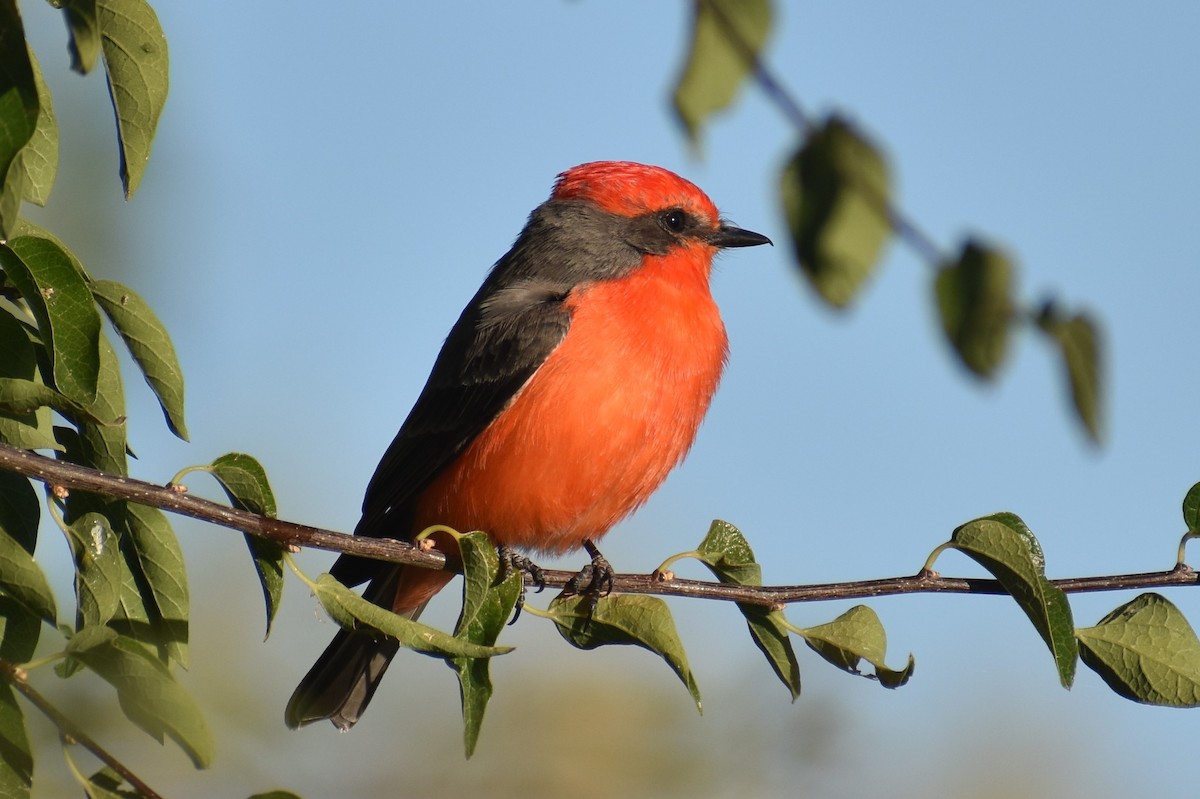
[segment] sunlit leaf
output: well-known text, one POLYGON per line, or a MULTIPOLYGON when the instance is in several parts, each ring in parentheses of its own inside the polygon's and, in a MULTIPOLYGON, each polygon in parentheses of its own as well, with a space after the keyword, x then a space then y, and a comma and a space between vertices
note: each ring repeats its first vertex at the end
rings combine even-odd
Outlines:
POLYGON ((557 598, 550 603, 549 610, 560 634, 564 639, 577 648, 587 650, 607 645, 634 645, 648 650, 660 656, 671 668, 688 689, 698 710, 702 710, 701 697, 668 607, 660 598, 643 595, 614 595, 600 597, 593 611, 589 613, 590 598, 584 597, 557 598))
POLYGON ((102 280, 91 283, 93 295, 127 346, 131 354, 142 370, 146 380, 158 399, 170 428, 181 439, 188 439, 184 419, 184 390, 183 377, 173 345, 166 329, 146 303, 133 291, 117 282, 102 280))
POLYGON ((700 127, 710 115, 727 107, 733 100, 740 86, 752 69, 752 62, 764 45, 771 26, 772 16, 769 0, 706 0, 690 4, 693 12, 690 52, 675 90, 673 101, 677 117, 694 143, 698 140, 700 127))
POLYGON ((25 175, 20 179, 23 186, 22 195, 25 199, 42 206, 46 204, 54 184, 58 168, 59 132, 53 108, 52 97, 36 58, 31 51, 30 58, 38 94, 39 109, 35 130, 25 148, 21 150, 12 168, 21 170, 25 175))
POLYGON ((781 196, 796 256, 805 275, 824 300, 838 308, 847 307, 875 267, 889 234, 890 179, 886 161, 873 144, 843 120, 834 116, 808 135, 805 141, 786 166, 782 177, 781 196))
POLYGON ((363 598, 344 586, 329 574, 322 574, 313 592, 324 609, 343 628, 363 632, 377 631, 398 640, 402 646, 425 655, 442 658, 485 658, 512 652, 512 647, 480 645, 455 637, 429 626, 391 612, 363 598))
MULTIPOLYGON (((735 526, 721 520, 714 520, 696 554, 722 583, 758 586, 762 584, 761 571, 747 540, 735 526)), ((751 603, 736 603, 745 618, 755 644, 764 655, 780 680, 788 689, 794 702, 801 690, 799 666, 782 611, 751 603)))
MULTIPOLYGON (((493 647, 514 609, 522 584, 522 575, 514 569, 498 584, 500 566, 496 548, 483 533, 472 533, 459 537, 458 542, 464 571, 463 590, 463 609, 455 629, 455 636, 473 644, 493 647)), ((458 677, 464 722, 464 742, 467 758, 474 753, 486 708, 493 691, 490 675, 490 658, 452 658, 447 661, 458 677)))
POLYGON ((1184 521, 1189 530, 1200 530, 1200 481, 1191 487, 1185 496, 1182 505, 1182 510, 1184 521))
POLYGON ((111 620, 118 610, 122 584, 125 572, 117 539, 108 520, 97 513, 86 513, 67 528, 76 567, 76 589, 80 626, 100 626, 111 620))
MULTIPOLYGON (((265 471, 260 462, 252 456, 242 453, 227 453, 214 460, 210 468, 235 507, 260 515, 274 517, 277 511, 276 502, 265 471)), ((266 608, 266 633, 268 637, 282 598, 285 548, 277 542, 247 533, 245 537, 263 591, 266 608)))
POLYGON ((874 676, 884 687, 895 688, 904 685, 912 674, 916 662, 910 653, 906 667, 898 670, 889 668, 886 664, 886 633, 877 615, 867 606, 859 605, 852 608, 833 621, 819 626, 804 629, 800 632, 809 647, 835 666, 853 674, 862 674, 858 666, 863 659, 874 667, 874 676))
POLYGON ((986 378, 993 376, 1005 357, 1014 310, 1012 298, 1012 267, 1004 255, 975 241, 968 241, 955 261, 945 265, 939 270, 935 285, 937 302, 945 334, 963 364, 976 375, 986 378))
POLYGON ((1044 557, 1040 545, 1030 530, 1019 517, 1010 513, 1000 513, 968 522, 955 530, 950 545, 979 563, 991 573, 1017 602, 1048 646, 1055 661, 1062 685, 1069 688, 1073 682, 1078 652, 1070 607, 1064 593, 1046 579, 1044 557))
POLYGON ((19 212, 20 201, 27 191, 27 173, 18 163, 20 153, 30 140, 36 130, 38 117, 38 91, 21 18, 14 0, 0 0, 0 241, 10 235, 19 212))
POLYGON ((102 49, 112 99, 116 115, 121 158, 121 176, 127 197, 132 197, 141 181, 149 157, 156 128, 167 97, 169 81, 167 43, 156 14, 146 0, 97 0, 102 49))
POLYGON ((1182 613, 1167 599, 1155 593, 1146 593, 1119 607, 1103 618, 1097 626, 1076 630, 1083 662, 1097 672, 1117 694, 1138 702, 1173 707, 1200 707, 1200 641, 1182 613))
POLYGON ((130 503, 127 509, 128 534, 127 541, 127 561, 132 560, 131 570, 136 572, 138 597, 145 611, 147 629, 143 632, 126 631, 129 635, 151 646, 162 647, 170 658, 185 668, 188 664, 187 646, 188 642, 189 594, 185 563, 180 545, 165 514, 157 509, 130 503))
POLYGON ((100 319, 89 289, 71 264, 69 256, 51 240, 22 235, 0 246, 0 263, 8 277, 19 290, 37 321, 42 338, 50 348, 54 386, 77 404, 90 405, 95 398, 99 364, 100 319))

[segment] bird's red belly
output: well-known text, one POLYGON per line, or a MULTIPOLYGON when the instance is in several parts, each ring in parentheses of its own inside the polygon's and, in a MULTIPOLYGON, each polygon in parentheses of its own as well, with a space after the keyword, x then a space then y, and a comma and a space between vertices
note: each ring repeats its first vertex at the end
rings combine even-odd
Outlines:
POLYGON ((646 267, 628 279, 590 286, 567 300, 573 311, 569 334, 502 414, 423 492, 416 509, 417 530, 433 524, 447 524, 459 530, 484 530, 499 544, 549 552, 564 552, 602 534, 643 503, 687 452, 719 380, 726 356, 726 334, 708 290, 706 273, 696 275, 697 281, 664 279, 646 267))

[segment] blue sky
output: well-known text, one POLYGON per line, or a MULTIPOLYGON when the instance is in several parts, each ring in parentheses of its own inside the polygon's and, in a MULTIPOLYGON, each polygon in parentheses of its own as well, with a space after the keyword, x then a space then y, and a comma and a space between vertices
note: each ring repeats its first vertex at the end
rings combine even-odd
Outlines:
MULTIPOLYGON (((699 153, 688 147, 667 105, 688 34, 683 3, 594 2, 386 4, 162 2, 156 4, 171 48, 172 91, 140 194, 121 208, 103 78, 69 75, 62 24, 45 4, 22 4, 65 128, 63 173, 49 220, 97 275, 130 282, 172 330, 188 381, 190 445, 172 441, 142 384, 128 380, 135 474, 157 480, 231 450, 255 453, 269 469, 285 518, 349 531, 372 469, 416 396, 450 323, 563 168, 609 157, 660 164, 693 179, 738 224, 770 235, 779 246, 726 253, 712 282, 730 334, 733 360, 691 456, 648 506, 605 538, 603 550, 621 571, 643 571, 697 542, 714 516, 734 522, 749 536, 770 583, 824 582, 912 573, 958 523, 1002 509, 1019 513, 1042 540, 1051 577, 1169 568, 1182 526, 1178 503, 1199 476, 1194 306, 1200 291, 1197 242, 1199 11, 1193 4, 1035 3, 790 4, 780 10, 766 59, 811 113, 842 112, 886 147, 902 207, 948 252, 972 234, 1005 247, 1020 265, 1019 296, 1032 302, 1050 293, 1101 318, 1107 347, 1108 437, 1102 449, 1088 446, 1069 413, 1056 355, 1037 337, 1019 333, 999 380, 983 386, 960 370, 938 336, 929 267, 896 243, 854 308, 839 314, 822 307, 797 276, 777 202, 777 176, 797 135, 753 87, 705 130, 699 153)), ((185 678, 206 701, 222 746, 214 772, 193 777, 177 752, 150 759, 151 783, 174 796, 245 795, 277 785, 311 796, 370 789, 371 775, 394 770, 399 786, 434 764, 465 786, 487 781, 503 752, 510 767, 555 783, 537 742, 556 730, 521 728, 522 708, 550 678, 567 683, 562 715, 587 707, 588 679, 618 707, 651 692, 674 716, 664 732, 679 751, 730 753, 754 733, 804 749, 756 751, 762 795, 792 795, 799 780, 816 796, 923 795, 964 775, 1055 788, 1057 796, 1183 795, 1175 755, 1196 731, 1193 713, 1140 707, 1114 696, 1085 668, 1071 693, 1059 689, 1049 655, 1014 605, 996 598, 906 597, 872 602, 888 630, 894 664, 915 653, 916 677, 896 693, 837 673, 804 650, 805 695, 791 707, 728 607, 673 603, 707 704, 697 718, 667 669, 642 652, 576 655, 532 617, 511 630, 518 652, 497 673, 498 697, 475 760, 461 763, 456 688, 444 667, 414 656, 399 659, 365 721, 348 736, 322 726, 291 734, 281 724, 286 696, 333 631, 299 583, 290 583, 280 623, 266 644, 253 573, 236 535, 181 521, 195 606, 194 665, 185 678), (1073 783, 1035 781, 1059 768, 1073 783), (531 748, 508 749, 513 727, 531 748)), ((580 737, 555 768, 619 771, 627 753, 580 755, 598 745, 566 721, 556 734, 580 737)), ((1133 594, 1076 598, 1076 623, 1090 625, 1133 594)), ((821 624, 844 606, 793 607, 797 624, 821 624)), ((1195 592, 1169 594, 1194 622, 1200 618, 1195 592)), ((659 795, 655 783, 629 777, 628 795, 659 795)), ((938 563, 946 574, 978 572, 951 554, 938 563)), ((306 552, 301 563, 317 574, 332 556, 306 552)), ((710 783, 712 796, 738 793, 728 778, 710 783)), ((452 624, 452 601, 429 618, 452 624)))

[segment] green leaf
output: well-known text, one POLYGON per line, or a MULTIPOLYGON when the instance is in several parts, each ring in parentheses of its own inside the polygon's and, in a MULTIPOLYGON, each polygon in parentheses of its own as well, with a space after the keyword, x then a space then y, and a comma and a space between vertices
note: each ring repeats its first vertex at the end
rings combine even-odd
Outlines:
POLYGON ((1145 593, 1107 614, 1095 627, 1077 630, 1081 658, 1117 693, 1136 702, 1173 707, 1200 707, 1200 641, 1186 619, 1171 602, 1156 593, 1145 593))
POLYGON ((186 668, 188 664, 188 645, 189 592, 183 553, 166 515, 157 509, 129 503, 127 510, 128 529, 126 559, 136 583, 134 596, 123 600, 123 605, 136 600, 138 615, 127 611, 122 615, 127 619, 145 617, 144 628, 117 625, 121 631, 150 646, 163 648, 169 658, 186 668))
MULTIPOLYGON (((798 698, 801 688, 799 664, 791 644, 788 627, 782 611, 751 603, 736 603, 745 618, 755 644, 764 655, 780 680, 788 689, 794 702, 798 698)), ((738 528, 721 520, 714 520, 696 554, 722 583, 757 586, 762 585, 761 570, 747 541, 738 528)))
POLYGON ((690 52, 674 93, 673 103, 677 117, 692 142, 697 143, 701 124, 712 114, 725 108, 733 101, 742 82, 752 72, 753 62, 765 43, 772 21, 771 7, 768 0, 707 0, 693 3, 692 33, 690 52))
POLYGON ((26 610, 54 625, 57 614, 53 593, 46 577, 34 558, 40 510, 37 494, 28 479, 10 472, 0 472, 0 591, 20 603, 26 610))
POLYGON ((1093 442, 1099 443, 1102 438, 1104 398, 1103 394, 1100 332, 1096 324, 1085 312, 1064 318, 1049 301, 1044 306, 1038 318, 1038 326, 1054 340, 1059 349, 1065 368, 1074 409, 1078 418, 1093 442))
POLYGON ((889 207, 891 189, 887 162, 873 144, 842 119, 833 116, 808 135, 804 143, 790 160, 782 175, 781 197, 796 256, 805 275, 825 301, 838 308, 847 307, 876 266, 890 232, 889 207))
POLYGON ((1185 496, 1182 506, 1183 518, 1189 530, 1200 530, 1200 481, 1191 487, 1185 496))
POLYGON ((24 605, 11 597, 0 594, 0 656, 11 663, 17 664, 26 663, 34 657, 44 621, 24 605))
POLYGON ((109 520, 97 513, 88 512, 68 526, 67 530, 76 567, 76 592, 78 604, 79 628, 104 625, 117 613, 125 571, 116 534, 112 530, 109 520))
POLYGON ((64 0, 61 6, 65 16, 70 34, 70 50, 72 58, 71 69, 85 75, 92 70, 100 53, 101 41, 97 4, 96 0, 64 0))
POLYGON ((38 323, 41 335, 50 348, 54 386, 78 404, 89 405, 95 400, 99 363, 100 320, 89 289, 77 273, 65 251, 51 240, 22 235, 0 246, 0 265, 21 293, 38 323))
POLYGON ((511 652, 513 648, 479 645, 455 637, 436 629, 391 612, 363 598, 343 585, 329 574, 321 574, 315 585, 314 594, 331 618, 343 628, 358 631, 376 631, 396 639, 402 646, 425 655, 442 658, 486 658, 511 652))
MULTIPOLYGON (((80 450, 76 463, 118 475, 128 474, 128 450, 123 383, 117 354, 106 336, 101 336, 98 349, 99 363, 96 397, 85 409, 83 414, 75 414, 63 409, 63 413, 75 423, 80 435, 80 450)), ((114 501, 91 494, 91 502, 100 502, 99 507, 108 508, 114 501)), ((67 506, 73 509, 79 505, 78 492, 73 492, 67 506)))
POLYGON ((999 513, 965 523, 954 531, 950 546, 966 554, 990 571, 1027 615, 1049 648, 1054 658, 1062 685, 1069 688, 1073 681, 1078 653, 1070 607, 1064 593, 1045 578, 1044 557, 1040 545, 1030 530, 1019 517, 1010 513, 999 513))
POLYGON ((167 43, 156 14, 146 0, 99 0, 98 6, 102 48, 111 95, 116 115, 121 158, 121 176, 127 198, 133 196, 140 182, 149 159, 155 131, 167 97, 169 80, 167 43))
POLYGON ((147 382, 158 399, 170 428, 175 435, 184 440, 188 439, 183 415, 184 397, 183 375, 173 346, 166 329, 146 303, 130 289, 116 282, 103 280, 92 283, 91 288, 93 295, 127 346, 132 356, 142 370, 147 382))
POLYGON ((27 173, 19 166, 18 157, 36 131, 38 116, 38 91, 21 18, 14 0, 0 0, 0 240, 8 237, 17 218, 21 199, 27 191, 26 181, 27 173))
POLYGON ((33 758, 24 717, 12 688, 6 683, 0 681, 0 757, 0 796, 4 799, 25 799, 30 796, 33 772, 33 758))
MULTIPOLYGON (((243 453, 227 453, 214 460, 209 468, 220 483, 234 506, 260 515, 274 517, 277 511, 275 499, 264 468, 254 457, 243 453)), ((271 627, 282 599, 284 558, 285 548, 277 542, 246 533, 245 539, 252 556, 266 604, 266 638, 270 635, 271 627)))
POLYGON ((20 180, 23 185, 22 197, 41 206, 45 205, 53 187, 58 167, 59 135, 57 123, 53 109, 52 97, 35 55, 30 51, 29 57, 33 70, 39 105, 36 127, 27 145, 20 153, 11 168, 24 173, 20 180))
MULTIPOLYGON (((459 537, 458 542, 464 571, 463 590, 463 608, 454 632, 454 636, 470 643, 489 647, 493 646, 514 610, 522 586, 523 576, 516 570, 511 570, 504 580, 498 583, 500 564, 495 547, 484 533, 471 533, 459 537)), ((464 745, 467 758, 474 753, 486 707, 493 691, 489 670, 490 658, 453 658, 446 661, 458 676, 464 723, 464 745)))
POLYGON ((589 598, 577 596, 566 598, 559 596, 552 601, 548 609, 561 636, 570 644, 580 649, 588 650, 607 645, 635 645, 646 649, 660 656, 671 668, 688 689, 698 710, 702 711, 701 697, 668 607, 660 598, 642 595, 609 595, 600 598, 592 613, 588 612, 589 598))
POLYGON ((886 633, 878 617, 872 609, 864 605, 857 605, 831 622, 799 631, 809 647, 830 663, 852 674, 861 675, 858 664, 864 659, 876 669, 874 676, 884 687, 896 688, 905 684, 912 675, 915 665, 913 655, 909 655, 907 664, 902 670, 894 670, 886 667, 886 633))
POLYGON ((945 334, 964 365, 977 376, 987 378, 992 377, 1003 361, 1007 350, 1010 324, 1014 316, 1012 298, 1012 268, 1007 258, 997 250, 988 248, 974 241, 967 241, 957 260, 940 268, 935 284, 936 297, 945 334))
POLYGON ((84 786, 88 799, 138 799, 143 795, 130 787, 123 787, 129 784, 114 770, 108 767, 104 767, 91 775, 84 786))
POLYGON ((132 722, 160 742, 169 737, 183 749, 197 768, 207 767, 211 761, 214 747, 211 733, 194 700, 176 681, 167 667, 131 638, 117 635, 84 635, 85 629, 68 642, 67 651, 115 688, 123 711, 132 722))
MULTIPOLYGON (((0 379, 27 380, 40 383, 38 363, 35 347, 25 326, 11 314, 0 308, 0 351, 5 354, 0 360, 0 379)), ((41 407, 31 411, 17 412, 0 409, 0 441, 25 449, 62 449, 54 437, 50 407, 41 407)))

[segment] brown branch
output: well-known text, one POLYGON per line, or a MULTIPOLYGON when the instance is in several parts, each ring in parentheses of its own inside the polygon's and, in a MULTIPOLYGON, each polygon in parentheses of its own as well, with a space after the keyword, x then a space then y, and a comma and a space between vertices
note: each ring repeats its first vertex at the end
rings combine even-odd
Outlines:
MULTIPOLYGON (((0 468, 30 477, 51 485, 103 494, 254 534, 287 545, 316 548, 434 569, 448 569, 445 557, 439 553, 423 551, 408 542, 354 536, 253 514, 190 495, 172 488, 108 474, 0 444, 0 468)), ((612 589, 617 592, 703 598, 771 606, 802 602, 865 598, 914 593, 958 593, 1002 595, 1007 593, 995 579, 949 578, 927 571, 910 576, 825 584, 774 586, 742 586, 687 579, 666 579, 654 574, 615 574, 612 589)), ((1065 592, 1072 593, 1200 585, 1200 576, 1191 567, 1181 564, 1167 571, 1059 579, 1050 581, 1065 592)), ((546 586, 561 587, 576 574, 572 571, 545 570, 546 586)))
POLYGON ((0 673, 7 682, 50 720, 57 728, 62 736, 70 742, 79 744, 112 769, 128 784, 146 799, 161 799, 161 795, 157 793, 67 717, 58 710, 53 704, 28 684, 25 670, 0 657, 0 673))

